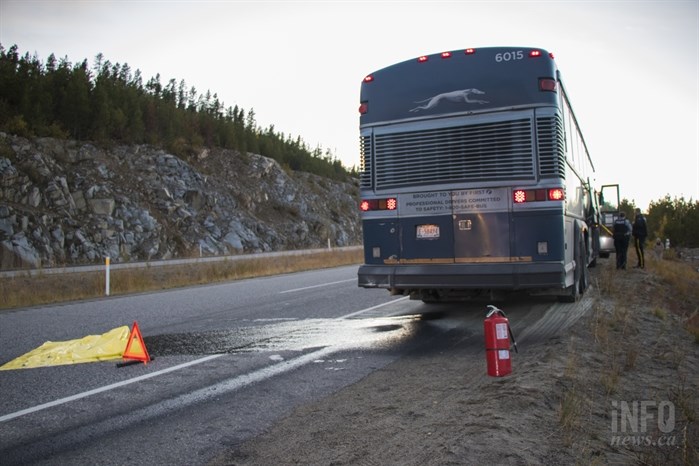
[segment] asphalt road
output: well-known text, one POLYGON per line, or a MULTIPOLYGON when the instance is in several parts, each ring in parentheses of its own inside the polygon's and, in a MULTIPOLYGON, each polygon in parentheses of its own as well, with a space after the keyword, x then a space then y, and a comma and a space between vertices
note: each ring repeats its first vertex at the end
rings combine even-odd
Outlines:
MULTIPOLYGON (((49 341, 70 340, 104 332, 137 321, 154 362, 119 368, 113 361, 0 372, 0 457, 2 464, 155 464, 184 465, 204 464, 223 449, 229 449, 258 434, 300 405, 325 397, 410 353, 438 347, 445 338, 481 338, 485 304, 428 305, 389 295, 386 291, 356 288, 356 266, 352 266, 162 292, 11 311, 0 312, 0 365, 49 341)), ((571 309, 548 301, 519 301, 505 302, 514 330, 524 342, 546 337, 576 315, 571 309)))

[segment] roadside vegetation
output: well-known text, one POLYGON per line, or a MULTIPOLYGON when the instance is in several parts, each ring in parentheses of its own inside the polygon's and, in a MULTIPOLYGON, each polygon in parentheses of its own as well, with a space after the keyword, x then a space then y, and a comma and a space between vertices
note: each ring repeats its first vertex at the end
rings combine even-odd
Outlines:
POLYGON ((671 198, 669 194, 662 199, 650 202, 647 210, 631 201, 623 199, 619 207, 621 211, 625 212, 627 217, 633 221, 636 207, 640 207, 646 217, 648 230, 647 246, 651 247, 656 239, 669 240, 672 247, 699 248, 699 200, 687 200, 683 197, 677 198, 671 198))
MULTIPOLYGON (((582 464, 605 464, 612 459, 624 464, 664 465, 669 464, 685 465, 699 464, 699 448, 693 439, 699 438, 699 406, 697 402, 696 356, 699 352, 699 279, 698 261, 691 262, 678 258, 676 251, 665 251, 663 259, 647 254, 646 269, 618 272, 608 263, 602 263, 591 292, 596 294, 588 325, 581 330, 582 334, 570 339, 558 410, 565 446, 574 451, 582 464), (649 408, 648 430, 644 432, 614 431, 611 417, 623 419, 618 408, 620 401, 631 403, 647 402, 654 407, 661 399, 673 403, 674 427, 668 434, 657 430, 658 414, 649 408), (585 348, 575 346, 580 340, 593 342, 585 348), (649 442, 664 441, 668 444, 661 447, 649 442)), ((629 260, 635 261, 634 253, 630 251, 629 260)))
MULTIPOLYGON (((363 259, 363 252, 359 250, 341 250, 311 253, 303 255, 267 258, 252 258, 242 260, 213 262, 183 265, 111 270, 110 275, 110 296, 154 291, 174 288, 219 283, 250 278, 347 265, 357 264, 363 259)), ((0 278, 0 309, 7 309, 105 297, 105 271, 85 273, 43 274, 32 276, 28 275, 10 278, 0 278)))

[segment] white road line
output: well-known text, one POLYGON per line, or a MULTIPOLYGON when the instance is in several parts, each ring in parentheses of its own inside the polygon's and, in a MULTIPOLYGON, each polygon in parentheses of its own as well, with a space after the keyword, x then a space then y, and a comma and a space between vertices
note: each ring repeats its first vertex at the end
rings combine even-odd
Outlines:
POLYGON ((181 369, 208 361, 225 355, 223 354, 212 355, 158 371, 98 388, 36 406, 5 415, 0 416, 0 422, 10 420, 28 414, 32 413, 80 399, 96 394, 114 389, 181 369))
POLYGON ((279 292, 279 294, 282 294, 294 292, 306 290, 315 288, 327 286, 336 284, 349 282, 354 281, 356 281, 356 278, 351 278, 353 279, 350 279, 338 281, 326 283, 306 287, 287 290, 279 292))
MULTIPOLYGON (((211 355, 154 372, 77 394, 15 412, 0 416, 0 422, 5 422, 29 414, 60 405, 131 384, 192 366, 224 356, 225 353, 211 355)), ((242 387, 271 377, 301 366, 340 349, 341 348, 325 348, 309 354, 260 369, 251 373, 238 376, 228 381, 217 384, 213 388, 223 388, 228 391, 237 389, 242 387)), ((397 299, 336 318, 340 320, 355 316, 408 298, 407 296, 397 299)), ((191 395, 199 395, 210 392, 212 387, 199 390, 191 395)))
POLYGON ((213 385, 180 395, 172 399, 166 399, 157 403, 151 409, 154 415, 159 412, 168 412, 178 407, 185 406, 213 397, 218 397, 222 395, 265 380, 321 359, 325 359, 332 353, 339 351, 342 347, 325 347, 307 354, 302 355, 292 359, 284 360, 248 373, 240 375, 213 385))
POLYGON ((368 308, 352 313, 346 315, 338 318, 339 319, 344 319, 352 317, 372 310, 398 302, 408 299, 409 299, 409 295, 404 297, 400 298, 384 303, 368 308))

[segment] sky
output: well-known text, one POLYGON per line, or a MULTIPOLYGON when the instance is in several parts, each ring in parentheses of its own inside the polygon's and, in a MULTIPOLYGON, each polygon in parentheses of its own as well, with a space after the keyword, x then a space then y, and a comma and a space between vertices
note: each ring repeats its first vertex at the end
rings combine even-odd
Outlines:
POLYGON ((112 63, 128 63, 132 70, 140 69, 145 82, 160 73, 162 83, 184 80, 189 88, 216 93, 225 106, 254 110, 258 126, 300 137, 312 148, 330 149, 347 167, 359 166, 359 92, 362 79, 377 69, 425 54, 487 46, 533 46, 553 52, 596 169, 596 185, 619 183, 622 196, 645 210, 650 202, 666 197, 699 200, 699 50, 699 0, 631 1, 495 1, 365 1, 101 0, 0 0, 0 43, 6 49, 16 44, 21 54, 36 54, 43 63, 51 53, 74 64, 87 59, 90 66, 99 52, 112 63))

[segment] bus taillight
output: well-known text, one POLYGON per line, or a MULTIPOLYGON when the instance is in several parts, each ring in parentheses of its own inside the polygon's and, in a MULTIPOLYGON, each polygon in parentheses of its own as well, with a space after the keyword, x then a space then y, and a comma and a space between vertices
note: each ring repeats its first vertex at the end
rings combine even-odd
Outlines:
POLYGON ((539 81, 539 87, 541 91, 546 91, 557 92, 557 84, 555 79, 547 78, 540 78, 539 81))
POLYGON ((388 198, 386 199, 378 199, 362 200, 360 204, 360 210, 364 212, 380 210, 397 210, 397 198, 388 198))
POLYGON ((368 106, 366 102, 360 104, 359 109, 358 109, 360 114, 366 114, 368 110, 368 106))
POLYGON ((513 201, 515 204, 519 204, 531 202, 552 201, 564 201, 565 196, 563 188, 552 188, 548 189, 531 189, 527 190, 521 189, 517 189, 513 191, 513 201))
POLYGON ((548 199, 554 201, 561 201, 565 199, 564 189, 560 188, 554 188, 548 190, 548 199))

